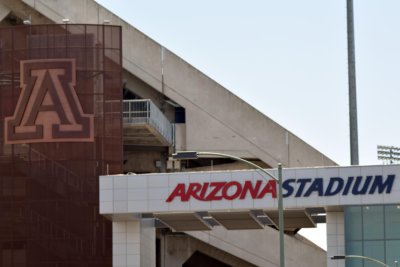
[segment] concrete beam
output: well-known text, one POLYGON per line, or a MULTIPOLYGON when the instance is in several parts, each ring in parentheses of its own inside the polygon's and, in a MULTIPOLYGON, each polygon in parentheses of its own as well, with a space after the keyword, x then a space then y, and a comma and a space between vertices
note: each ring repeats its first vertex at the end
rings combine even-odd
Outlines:
POLYGON ((0 22, 4 20, 8 15, 11 11, 9 8, 0 2, 0 22))

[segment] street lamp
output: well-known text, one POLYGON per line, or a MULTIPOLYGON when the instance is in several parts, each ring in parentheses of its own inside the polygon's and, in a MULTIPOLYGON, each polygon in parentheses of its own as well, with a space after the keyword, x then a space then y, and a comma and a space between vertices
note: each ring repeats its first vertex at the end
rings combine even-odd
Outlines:
POLYGON ((279 231, 280 257, 280 267, 285 267, 284 239, 284 225, 283 208, 282 185, 282 166, 279 162, 278 167, 278 179, 273 175, 258 165, 246 160, 242 158, 227 154, 212 152, 183 151, 179 151, 173 154, 172 155, 172 159, 183 160, 197 159, 203 156, 213 156, 224 157, 232 159, 243 162, 253 167, 267 175, 278 183, 278 209, 279 231))
POLYGON ((365 256, 357 255, 337 255, 330 258, 333 260, 337 260, 341 259, 354 258, 365 259, 376 263, 382 266, 389 267, 391 267, 390 266, 376 259, 365 256))

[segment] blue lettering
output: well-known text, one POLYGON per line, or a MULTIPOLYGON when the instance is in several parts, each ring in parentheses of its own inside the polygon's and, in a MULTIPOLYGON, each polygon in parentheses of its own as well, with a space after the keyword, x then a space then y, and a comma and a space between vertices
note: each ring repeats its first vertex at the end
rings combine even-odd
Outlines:
POLYGON ((294 189, 294 187, 289 183, 293 183, 297 180, 293 179, 286 179, 288 180, 284 180, 286 181, 282 183, 283 190, 284 188, 286 191, 286 193, 283 193, 282 197, 287 197, 291 195, 293 193, 294 189))
POLYGON ((381 175, 377 175, 376 177, 375 175, 375 179, 373 183, 369 192, 369 194, 374 194, 377 188, 380 195, 384 190, 386 187, 386 193, 390 193, 392 188, 395 176, 396 175, 388 175, 388 176, 385 182, 383 182, 383 178, 381 175))
POLYGON ((311 185, 307 191, 304 195, 304 197, 306 197, 310 196, 313 191, 319 192, 318 193, 318 195, 321 196, 323 195, 323 179, 321 178, 315 178, 314 182, 311 185))
POLYGON ((297 181, 298 185, 299 183, 300 185, 296 193, 295 197, 301 197, 302 194, 306 183, 312 182, 310 178, 305 178, 303 179, 298 179, 297 181))
POLYGON ((394 184, 395 176, 395 174, 387 175, 386 180, 382 175, 368 176, 350 176, 345 179, 341 177, 331 177, 325 189, 324 186, 324 178, 301 178, 297 180, 293 178, 285 180, 282 185, 284 190, 283 197, 291 197, 294 193, 294 197, 308 197, 315 192, 320 196, 333 196, 339 194, 345 196, 349 194, 358 195, 372 194, 379 193, 379 194, 386 193, 391 193, 394 184), (297 192, 295 186, 296 182, 297 184, 297 192))
POLYGON ((348 177, 346 185, 344 190, 342 194, 343 195, 347 195, 350 189, 354 179, 354 177, 348 177))
POLYGON ((366 192, 372 179, 372 176, 367 176, 365 181, 364 184, 361 189, 359 188, 362 181, 363 176, 357 176, 356 179, 355 183, 352 190, 353 195, 364 195, 366 192))
POLYGON ((325 196, 332 196, 337 194, 341 191, 343 187, 344 181, 341 177, 332 177, 329 182, 328 186, 325 193, 325 196), (337 188, 333 189, 335 184, 336 182, 336 187, 337 188))

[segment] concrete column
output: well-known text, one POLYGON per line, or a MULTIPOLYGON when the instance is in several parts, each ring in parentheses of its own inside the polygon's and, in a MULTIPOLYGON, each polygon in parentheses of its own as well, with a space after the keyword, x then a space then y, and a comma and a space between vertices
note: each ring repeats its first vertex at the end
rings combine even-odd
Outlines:
POLYGON ((345 267, 345 260, 331 260, 330 257, 336 255, 345 255, 345 248, 344 225, 344 212, 340 211, 341 212, 327 212, 326 220, 327 228, 327 267, 345 267))
POLYGON ((155 229, 152 224, 151 220, 139 220, 137 221, 129 221, 113 222, 113 267, 138 267, 142 266, 155 267, 155 259, 156 255, 155 242, 156 242, 155 235, 155 229))
POLYGON ((155 267, 156 265, 156 233, 153 221, 152 219, 143 219, 141 221, 140 244, 140 265, 143 266, 155 267))

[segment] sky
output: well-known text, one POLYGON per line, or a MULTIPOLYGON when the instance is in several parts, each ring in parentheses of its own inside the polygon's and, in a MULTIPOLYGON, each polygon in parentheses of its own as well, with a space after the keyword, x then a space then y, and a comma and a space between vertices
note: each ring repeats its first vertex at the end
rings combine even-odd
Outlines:
MULTIPOLYGON (((286 0, 282 1, 270 0, 217 0, 188 1, 182 0, 95 0, 99 3, 180 57, 336 162, 340 165, 350 165, 347 57, 346 0, 286 0)), ((400 0, 354 0, 355 42, 359 146, 360 165, 382 164, 377 158, 377 145, 400 146, 399 102, 400 91, 400 0)), ((324 231, 324 225, 320 225, 319 230, 303 231, 300 232, 326 249, 326 241, 319 231, 324 231)))

